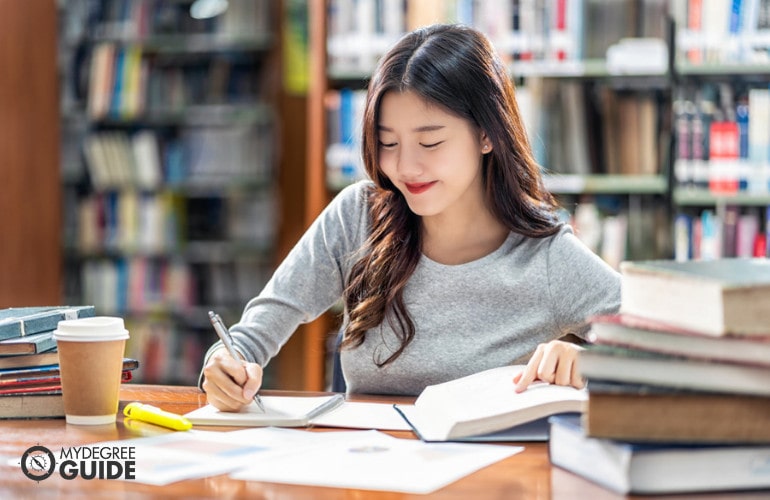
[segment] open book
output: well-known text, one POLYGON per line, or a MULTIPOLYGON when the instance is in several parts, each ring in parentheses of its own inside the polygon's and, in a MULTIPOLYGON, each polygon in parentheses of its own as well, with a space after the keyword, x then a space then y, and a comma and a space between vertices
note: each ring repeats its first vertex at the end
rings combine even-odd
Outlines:
POLYGON ((331 410, 344 402, 344 397, 341 393, 327 396, 261 396, 265 409, 264 414, 253 402, 238 412, 230 412, 220 411, 210 404, 193 411, 184 416, 195 425, 232 426, 257 427, 261 426, 300 427, 308 426, 312 419, 331 410))
MULTIPOLYGON (((515 393, 513 377, 525 367, 518 365, 491 369, 444 383, 426 387, 413 405, 394 405, 423 441, 442 441, 461 440, 473 437, 483 441, 483 435, 497 433, 497 440, 505 440, 506 433, 499 432, 524 424, 530 424, 558 413, 583 412, 588 392, 574 388, 535 382, 523 393, 515 393)), ((512 437, 508 440, 520 440, 512 437)), ((511 432, 511 437, 517 433, 511 432)))

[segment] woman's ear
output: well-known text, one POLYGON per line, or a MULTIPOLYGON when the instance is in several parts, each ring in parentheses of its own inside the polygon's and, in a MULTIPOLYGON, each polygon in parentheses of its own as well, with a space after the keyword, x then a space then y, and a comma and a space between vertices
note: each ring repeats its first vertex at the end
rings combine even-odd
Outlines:
POLYGON ((482 131, 481 134, 481 142, 480 140, 481 148, 481 152, 482 154, 486 154, 492 151, 492 144, 489 138, 486 133, 482 131))

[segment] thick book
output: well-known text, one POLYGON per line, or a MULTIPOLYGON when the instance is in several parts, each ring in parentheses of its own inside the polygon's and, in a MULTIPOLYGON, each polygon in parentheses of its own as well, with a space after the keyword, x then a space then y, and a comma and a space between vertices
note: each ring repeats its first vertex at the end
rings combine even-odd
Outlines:
POLYGON ((221 411, 209 404, 184 415, 194 425, 258 427, 266 426, 289 427, 305 427, 310 425, 312 419, 334 409, 344 402, 344 395, 340 394, 325 396, 260 396, 266 411, 262 412, 253 402, 238 412, 221 411))
POLYGON ((21 418, 40 418, 65 417, 62 393, 60 389, 50 390, 5 396, 0 397, 0 419, 21 418))
POLYGON ((587 436, 645 442, 724 443, 761 443, 770 444, 770 398, 763 396, 753 396, 725 393, 710 393, 662 388, 656 386, 590 381, 588 385, 589 398, 583 422, 587 436))
MULTIPOLYGON (((418 397, 413 405, 395 405, 421 440, 428 441, 451 441, 503 431, 525 424, 531 423, 555 414, 573 412, 583 412, 588 392, 570 387, 560 386, 537 382, 521 393, 515 392, 513 377, 525 368, 519 364, 491 369, 443 383, 426 387, 418 397)), ((500 440, 506 440, 502 432, 500 440)))
POLYGON ((67 319, 74 319, 94 316, 94 306, 59 306, 9 308, 0 310, 0 340, 15 338, 42 332, 54 330, 57 326, 59 321, 67 319))
MULTIPOLYGON (((57 364, 34 367, 30 367, 7 369, 0 370, 0 397, 16 394, 57 390, 61 388, 60 366, 57 364)), ((127 382, 133 378, 133 371, 138 368, 140 362, 131 358, 123 358, 122 381, 127 382)))
POLYGON ((704 445, 646 444, 595 438, 586 436, 580 424, 579 418, 557 416, 551 419, 550 441, 548 447, 551 464, 557 466, 620 494, 664 494, 762 489, 770 487, 770 445, 704 445))
POLYGON ((770 323, 770 307, 766 307, 770 299, 770 260, 763 258, 730 258, 724 259, 680 262, 671 260, 623 262, 620 268, 622 276, 621 295, 621 312, 644 317, 714 336, 720 336, 729 334, 767 336, 770 323))
POLYGON ((51 350, 44 352, 35 354, 19 355, 0 356, 0 369, 9 369, 40 366, 54 364, 59 364, 59 356, 57 350, 51 350))
POLYGON ((627 314, 599 315, 589 319, 591 327, 587 338, 593 343, 615 345, 687 357, 727 362, 762 365, 770 367, 770 325, 767 326, 768 332, 765 336, 735 336, 715 337, 701 334, 697 332, 676 327, 665 323, 627 314))
POLYGON ((56 341, 53 336, 53 331, 48 331, 14 338, 0 341, 0 355, 12 355, 35 354, 41 353, 52 350, 56 348, 56 341))
MULTIPOLYGON (((0 419, 24 419, 65 417, 61 384, 60 378, 56 377, 53 382, 21 387, 0 388, 0 419)), ((125 383, 132 379, 132 373, 138 366, 138 361, 125 357, 121 382, 125 383)))
POLYGON ((720 362, 664 354, 606 345, 595 344, 588 346, 579 353, 577 366, 581 375, 589 380, 597 380, 652 385, 664 387, 712 392, 731 393, 766 396, 770 396, 770 367, 720 362))

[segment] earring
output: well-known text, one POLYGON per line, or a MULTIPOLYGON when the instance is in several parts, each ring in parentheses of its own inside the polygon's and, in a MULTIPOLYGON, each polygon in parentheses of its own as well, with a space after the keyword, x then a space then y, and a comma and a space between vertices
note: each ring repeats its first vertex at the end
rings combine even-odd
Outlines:
POLYGON ((489 145, 487 144, 486 143, 483 147, 483 151, 485 151, 485 152, 489 149, 489 145))

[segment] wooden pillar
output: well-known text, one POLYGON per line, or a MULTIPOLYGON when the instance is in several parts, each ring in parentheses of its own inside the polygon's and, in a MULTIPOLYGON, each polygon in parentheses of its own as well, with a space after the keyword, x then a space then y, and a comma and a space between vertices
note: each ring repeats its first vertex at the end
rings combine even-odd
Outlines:
POLYGON ((60 303, 62 294, 61 190, 59 168, 60 132, 57 63, 57 13, 55 0, 0 0, 0 308, 15 306, 56 305, 60 303))

